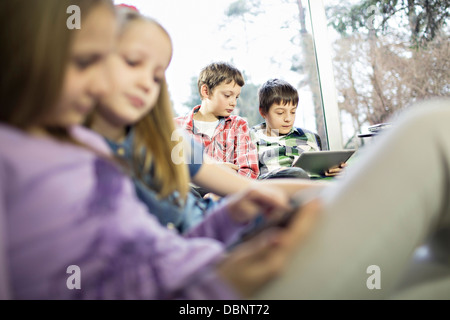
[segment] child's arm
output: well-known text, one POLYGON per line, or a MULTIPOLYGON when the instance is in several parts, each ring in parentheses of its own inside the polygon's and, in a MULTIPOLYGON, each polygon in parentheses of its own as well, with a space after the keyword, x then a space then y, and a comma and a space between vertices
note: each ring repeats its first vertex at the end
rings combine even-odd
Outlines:
POLYGON ((236 125, 235 152, 236 157, 235 164, 239 166, 238 174, 245 176, 250 178, 255 179, 259 176, 259 172, 258 155, 257 149, 251 138, 249 129, 248 124, 244 119, 239 119, 236 125))
POLYGON ((237 175, 235 170, 221 164, 215 162, 208 157, 204 155, 204 161, 200 169, 192 179, 194 183, 204 188, 208 189, 212 192, 220 196, 224 196, 238 192, 250 186, 250 183, 254 180, 243 177, 242 175, 237 175))
POLYGON ((324 186, 331 182, 327 181, 297 179, 293 178, 289 179, 284 178, 280 179, 256 180, 245 177, 241 175, 237 175, 235 171, 211 160, 209 157, 205 156, 204 161, 200 169, 192 179, 195 184, 207 189, 211 192, 220 196, 224 196, 237 193, 248 188, 253 184, 264 186, 266 185, 281 188, 290 196, 301 189, 319 186, 324 186))

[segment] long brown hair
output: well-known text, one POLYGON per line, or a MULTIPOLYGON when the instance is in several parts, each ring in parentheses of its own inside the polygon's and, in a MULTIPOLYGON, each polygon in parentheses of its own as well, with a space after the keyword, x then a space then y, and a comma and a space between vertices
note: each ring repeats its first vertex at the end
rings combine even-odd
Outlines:
MULTIPOLYGON (((74 31, 67 28, 67 20, 69 16, 67 10, 69 6, 76 5, 80 8, 83 20, 93 8, 100 4, 105 4, 113 9, 112 0, 41 0, 37 1, 21 0, 9 0, 0 2, 0 37, 3 43, 0 52, 0 68, 1 72, 0 97, 0 121, 24 130, 33 125, 41 116, 52 112, 61 94, 63 81, 69 57, 70 47, 73 39, 74 31)), ((49 130, 50 134, 58 136, 65 133, 64 128, 59 128, 63 130, 49 130)))

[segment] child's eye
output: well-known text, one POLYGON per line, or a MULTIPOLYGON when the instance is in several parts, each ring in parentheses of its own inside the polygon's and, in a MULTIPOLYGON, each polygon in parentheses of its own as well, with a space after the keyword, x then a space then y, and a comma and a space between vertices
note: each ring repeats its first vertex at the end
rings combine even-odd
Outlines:
POLYGON ((161 84, 163 80, 163 78, 159 77, 154 77, 154 81, 159 84, 161 84))
POLYGON ((87 68, 98 60, 99 60, 99 57, 95 56, 91 56, 93 57, 75 57, 74 60, 76 66, 79 70, 83 70, 87 68))
POLYGON ((230 95, 226 95, 225 93, 225 97, 227 98, 230 98, 230 95))
POLYGON ((130 59, 125 59, 126 63, 130 66, 133 67, 135 67, 139 65, 139 61, 134 60, 130 59))

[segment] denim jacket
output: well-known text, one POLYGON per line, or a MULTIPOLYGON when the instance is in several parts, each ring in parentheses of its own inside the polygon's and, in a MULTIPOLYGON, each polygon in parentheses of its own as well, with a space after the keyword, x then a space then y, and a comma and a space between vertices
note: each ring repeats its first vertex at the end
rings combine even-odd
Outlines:
MULTIPOLYGON (((159 199, 156 192, 149 187, 152 185, 152 173, 148 172, 143 176, 142 180, 134 175, 132 178, 136 192, 139 198, 148 208, 151 213, 156 216, 161 224, 171 229, 177 229, 181 234, 195 226, 204 219, 206 212, 214 206, 214 202, 211 200, 202 199, 189 192, 185 204, 177 205, 177 200, 179 196, 178 192, 175 192, 165 199, 159 199)), ((124 160, 131 166, 133 154, 132 150, 134 138, 134 130, 130 129, 125 140, 121 143, 117 143, 106 139, 106 141, 115 155, 124 160)), ((190 161, 188 165, 191 177, 195 176, 201 167, 201 163, 190 161)), ((187 143, 193 149, 190 154, 196 154, 201 153, 201 146, 195 143, 187 143)), ((187 140, 191 138, 186 136, 187 140)))

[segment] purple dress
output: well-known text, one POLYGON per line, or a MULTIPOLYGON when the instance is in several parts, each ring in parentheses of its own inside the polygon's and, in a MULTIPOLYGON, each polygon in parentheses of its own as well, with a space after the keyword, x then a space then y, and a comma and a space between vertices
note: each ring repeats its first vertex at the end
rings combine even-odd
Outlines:
POLYGON ((214 273, 213 266, 224 254, 224 245, 243 226, 232 223, 224 207, 220 208, 183 238, 177 234, 161 226, 136 197, 132 181, 114 164, 102 155, 110 152, 102 137, 82 127, 74 127, 71 134, 89 148, 28 135, 7 125, 0 125, 0 217, 4 218, 6 234, 1 237, 5 240, 6 264, 10 294, 12 299, 237 299, 238 295, 214 273), (69 285, 73 272, 70 266, 80 268, 77 277, 78 288, 69 285))

